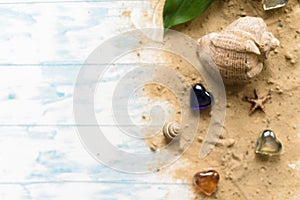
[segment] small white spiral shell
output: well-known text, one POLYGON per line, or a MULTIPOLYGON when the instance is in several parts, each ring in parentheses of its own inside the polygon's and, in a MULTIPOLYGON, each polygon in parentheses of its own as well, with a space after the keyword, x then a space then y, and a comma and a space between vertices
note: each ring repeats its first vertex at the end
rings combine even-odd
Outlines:
POLYGON ((163 128, 163 133, 167 140, 171 140, 178 136, 180 133, 180 128, 178 124, 174 122, 169 122, 165 123, 165 124, 163 128))

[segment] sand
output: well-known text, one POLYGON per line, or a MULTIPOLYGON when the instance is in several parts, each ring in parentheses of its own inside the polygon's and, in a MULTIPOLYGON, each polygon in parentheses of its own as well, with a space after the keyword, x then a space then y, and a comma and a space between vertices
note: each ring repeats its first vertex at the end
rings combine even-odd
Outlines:
MULTIPOLYGON (((190 185, 190 189, 194 192, 194 199, 300 199, 300 135, 299 131, 300 117, 300 109, 298 102, 300 95, 300 13, 299 0, 290 0, 285 7, 265 12, 260 2, 252 0, 216 0, 203 15, 190 22, 174 27, 174 30, 184 33, 196 40, 206 34, 219 31, 238 18, 246 16, 253 16, 263 18, 269 29, 282 44, 271 54, 265 63, 263 71, 256 77, 244 85, 226 86, 227 101, 225 122, 221 137, 217 145, 205 159, 200 160, 198 156, 200 147, 207 131, 210 118, 210 110, 201 111, 196 138, 190 147, 172 167, 160 170, 160 174, 168 174, 174 178, 190 185), (279 156, 264 158, 256 156, 254 152, 255 144, 259 133, 266 129, 273 130, 283 145, 283 153, 279 156), (197 172, 212 168, 220 173, 220 180, 216 193, 210 197, 206 197, 198 192, 192 185, 193 175, 197 172), (271 92, 272 98, 265 104, 266 114, 257 109, 250 117, 248 111, 252 105, 242 100, 244 96, 252 96, 255 87, 262 96, 271 92)), ((185 77, 191 85, 204 80, 185 60, 166 54, 165 59, 173 63, 172 67, 185 77)), ((173 95, 164 88, 146 84, 145 89, 151 98, 158 98, 167 101, 175 107, 177 112, 173 120, 180 123, 181 108, 173 95)), ((163 135, 161 134, 148 142, 152 150, 162 147, 166 144, 163 135)))

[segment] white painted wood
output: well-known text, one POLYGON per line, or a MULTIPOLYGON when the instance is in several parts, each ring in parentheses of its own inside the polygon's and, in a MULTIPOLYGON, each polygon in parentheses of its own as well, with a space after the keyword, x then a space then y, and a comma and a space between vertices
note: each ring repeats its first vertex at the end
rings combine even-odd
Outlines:
POLYGON ((124 15, 124 12, 130 13, 131 11, 137 14, 141 10, 150 9, 149 13, 153 12, 148 4, 142 1, 119 1, 109 2, 102 1, 100 2, 78 2, 42 4, 18 4, 0 5, 0 28, 2 31, 0 33, 0 64, 33 64, 56 63, 82 63, 93 50, 104 41, 125 31, 131 30, 135 28, 134 24, 137 19, 130 18, 130 14, 124 15))
MULTIPOLYGON (((188 187, 184 185, 172 184, 139 183, 123 182, 116 182, 112 183, 106 182, 88 181, 71 181, 51 183, 43 183, 41 182, 29 184, 15 184, 1 185, 0 190, 4 191, 2 195, 3 199, 53 199, 57 200, 74 199, 79 199, 83 198, 88 200, 97 199, 114 200, 118 199, 122 200, 141 199, 149 200, 174 199, 178 199, 178 194, 184 193, 188 187), (9 193, 9 191, 17 191, 14 193, 9 193), (167 194, 166 191, 170 191, 167 194)), ((188 195, 181 195, 181 198, 188 199, 188 195)))
MULTIPOLYGON (((81 144, 76 131, 76 126, 85 124, 76 124, 73 119, 72 107, 73 103, 73 89, 78 72, 88 55, 101 43, 111 37, 128 30, 132 30, 137 27, 149 27, 153 26, 143 18, 146 11, 153 14, 153 4, 143 1, 76 0, 0 0, 0 7, 0 80, 0 199, 128 199, 187 199, 189 195, 187 183, 176 183, 169 177, 163 177, 156 174, 136 175, 118 172, 96 162, 87 152, 81 144)), ((127 150, 149 150, 146 144, 142 142, 131 141, 127 138, 117 136, 118 132, 109 107, 104 104, 107 110, 96 107, 97 116, 101 124, 88 124, 88 126, 98 126, 106 130, 107 137, 116 145, 127 150)), ((118 74, 111 73, 107 82, 107 88, 119 78, 118 74)), ((134 64, 120 61, 118 67, 128 70, 134 64)), ((143 61, 150 61, 146 57, 143 61)))
POLYGON ((56 4, 63 3, 80 3, 85 2, 83 3, 90 2, 111 2, 109 3, 118 2, 132 2, 137 1, 141 2, 146 0, 1 0, 0 3, 1 4, 40 4, 45 3, 47 4, 52 3, 56 4))
MULTIPOLYGON (((2 102, 0 106, 1 110, 0 115, 0 126, 7 125, 63 125, 74 124, 73 109, 73 93, 78 73, 82 65, 65 65, 29 66, 25 65, 19 66, 0 66, 0 99, 2 102)), ((114 125, 111 101, 115 85, 119 82, 121 77, 138 64, 118 64, 113 66, 88 66, 91 68, 105 67, 109 69, 103 75, 98 87, 99 91, 95 90, 95 111, 102 126, 114 125)), ((138 110, 137 117, 142 115, 142 112, 146 112, 151 101, 150 100, 145 103, 140 105, 146 109, 131 107, 131 114, 138 110)), ((172 105, 168 105, 168 102, 160 102, 169 107, 172 111, 172 105)), ((125 104, 124 107, 128 108, 125 104)))

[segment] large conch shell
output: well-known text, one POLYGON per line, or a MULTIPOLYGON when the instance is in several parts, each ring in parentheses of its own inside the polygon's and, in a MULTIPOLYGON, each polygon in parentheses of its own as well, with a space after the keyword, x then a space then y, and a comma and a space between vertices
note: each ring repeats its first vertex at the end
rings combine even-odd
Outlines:
POLYGON ((244 17, 237 20, 232 23, 222 31, 218 33, 211 33, 202 37, 198 41, 198 49, 197 51, 200 61, 205 69, 211 74, 216 73, 215 69, 218 69, 225 83, 244 83, 248 80, 259 74, 263 68, 263 62, 268 56, 270 52, 279 46, 279 42, 272 33, 267 31, 267 27, 263 20, 264 19, 253 17, 244 17))

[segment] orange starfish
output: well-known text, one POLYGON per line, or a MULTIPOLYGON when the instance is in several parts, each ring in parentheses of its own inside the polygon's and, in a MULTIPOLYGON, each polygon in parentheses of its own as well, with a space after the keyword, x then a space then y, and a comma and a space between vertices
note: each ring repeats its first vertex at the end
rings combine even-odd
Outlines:
POLYGON ((249 102, 252 103, 252 106, 249 112, 249 115, 251 115, 255 110, 259 108, 265 113, 265 109, 264 104, 267 100, 271 98, 271 95, 269 94, 261 97, 260 98, 256 89, 254 89, 254 96, 255 96, 254 98, 250 98, 246 96, 245 97, 244 99, 249 102))

